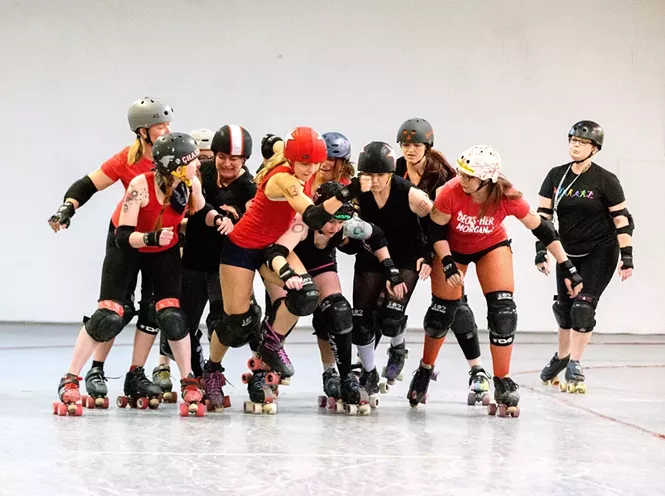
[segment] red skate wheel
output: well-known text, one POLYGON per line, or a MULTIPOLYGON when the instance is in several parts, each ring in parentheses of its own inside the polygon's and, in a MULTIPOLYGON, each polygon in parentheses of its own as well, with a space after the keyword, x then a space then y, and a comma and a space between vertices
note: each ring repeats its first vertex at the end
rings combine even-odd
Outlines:
POLYGON ((504 405, 499 405, 497 415, 502 418, 508 416, 507 409, 508 408, 504 405))
POLYGON ((108 409, 109 407, 109 399, 108 397, 104 397, 103 400, 101 407, 103 409, 108 409))
POLYGON ((96 399, 89 396, 86 396, 84 401, 83 403, 86 407, 87 408, 94 409, 96 406, 96 399))
POLYGON ((181 403, 179 406, 180 416, 185 417, 186 417, 189 415, 189 411, 188 404, 186 403, 181 403))
POLYGON ((517 407, 516 405, 515 410, 512 414, 513 419, 514 418, 518 418, 520 415, 520 409, 518 405, 517 407))
POLYGON ((252 373, 243 373, 241 377, 243 384, 248 384, 253 375, 252 373))
POLYGON ((327 406, 328 398, 325 396, 318 396, 318 405, 321 409, 322 408, 327 406))
POLYGON ((266 383, 271 386, 275 386, 279 385, 280 381, 280 376, 277 374, 272 372, 268 372, 265 377, 266 383))
POLYGON ((82 416, 83 410, 83 406, 82 404, 78 404, 77 403, 75 412, 72 414, 75 416, 82 416))
POLYGON ((261 360, 255 357, 253 357, 248 360, 247 364, 249 369, 253 371, 260 369, 262 364, 261 360))
POLYGON ((230 408, 231 406, 231 401, 229 396, 224 396, 223 400, 223 404, 224 408, 230 408))
POLYGON ((116 402, 117 406, 121 408, 126 408, 129 402, 127 397, 123 396, 118 396, 116 402))
POLYGON ((57 414, 60 416, 66 416, 68 412, 67 405, 63 403, 59 403, 57 409, 57 414))
POLYGON ((495 403, 490 403, 488 406, 488 415, 492 416, 496 415, 497 411, 497 404, 495 403))
POLYGON ((149 407, 149 402, 147 398, 141 397, 136 399, 136 407, 143 410, 149 407))
POLYGON ((205 407, 203 404, 199 403, 197 406, 197 410, 195 415, 198 417, 203 417, 205 413, 205 407))
POLYGON ((53 402, 52 405, 52 412, 55 416, 56 415, 58 414, 58 410, 59 402, 53 402))
POLYGON ((327 408, 333 410, 335 409, 337 402, 337 401, 334 397, 331 397, 327 398, 327 408))

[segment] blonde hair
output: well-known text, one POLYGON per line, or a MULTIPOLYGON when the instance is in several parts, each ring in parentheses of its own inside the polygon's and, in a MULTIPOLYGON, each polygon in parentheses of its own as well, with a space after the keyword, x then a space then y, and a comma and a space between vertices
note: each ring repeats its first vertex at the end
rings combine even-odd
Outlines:
MULTIPOLYGON (((176 178, 170 173, 167 178, 163 178, 165 186, 165 196, 157 219, 153 230, 156 231, 161 230, 163 226, 162 219, 165 208, 170 204, 170 200, 173 192, 173 184, 176 178)), ((192 215, 196 212, 195 208, 193 195, 190 189, 190 193, 188 197, 187 207, 187 214, 192 215)), ((155 173, 159 175, 159 172, 155 173)))
POLYGON ((261 184, 265 178, 272 170, 281 165, 286 165, 290 167, 290 164, 284 156, 284 147, 283 142, 277 142, 273 147, 274 153, 272 157, 264 162, 264 166, 256 175, 254 180, 256 184, 261 184))
POLYGON ((137 134, 136 140, 134 142, 130 147, 128 152, 127 163, 128 165, 132 165, 136 163, 142 159, 145 151, 145 147, 143 139, 137 134))

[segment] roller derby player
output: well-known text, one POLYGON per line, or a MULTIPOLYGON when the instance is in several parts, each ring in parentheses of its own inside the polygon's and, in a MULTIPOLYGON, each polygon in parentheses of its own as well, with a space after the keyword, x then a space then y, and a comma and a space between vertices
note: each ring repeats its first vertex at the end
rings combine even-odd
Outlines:
MULTIPOLYGON (((595 316, 599 299, 610 281, 619 260, 618 273, 622 282, 632 276, 633 270, 632 236, 634 228, 633 218, 627 208, 623 190, 617 177, 591 160, 602 149, 604 138, 603 129, 594 121, 579 121, 568 132, 570 162, 551 169, 540 188, 538 213, 546 219, 552 219, 555 212, 563 247, 584 281, 583 291, 572 298, 566 293, 565 273, 556 268, 557 294, 552 310, 558 325, 558 350, 539 375, 544 384, 560 385, 561 391, 576 393, 586 393, 585 376, 580 362, 596 323, 595 316), (560 384, 558 374, 565 370, 565 382, 560 384)), ((543 246, 537 243, 536 266, 541 273, 549 275, 549 259, 543 246)))

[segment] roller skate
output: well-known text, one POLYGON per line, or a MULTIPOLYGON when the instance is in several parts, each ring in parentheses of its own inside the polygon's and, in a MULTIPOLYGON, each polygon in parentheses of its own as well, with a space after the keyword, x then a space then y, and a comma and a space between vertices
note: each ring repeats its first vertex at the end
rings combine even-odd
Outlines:
POLYGON ((486 371, 480 366, 473 366, 470 371, 469 386, 470 390, 467 399, 467 403, 469 406, 473 406, 480 402, 485 407, 490 404, 489 381, 490 378, 486 371))
POLYGON ((419 368, 414 372, 407 396, 411 407, 416 407, 420 404, 426 404, 427 402, 428 395, 427 391, 431 380, 437 380, 439 373, 434 371, 434 366, 427 366, 421 361, 419 368))
POLYGON ((165 403, 177 403, 177 392, 172 391, 173 387, 171 379, 170 366, 166 364, 161 364, 153 369, 152 376, 152 382, 162 390, 162 398, 165 403))
POLYGON ((560 360, 557 351, 548 363, 542 370, 540 376, 543 385, 560 386, 560 381, 557 375, 564 370, 568 364, 571 355, 569 355, 560 360))
POLYGON ((210 364, 213 362, 208 362, 204 369, 201 381, 203 385, 206 398, 205 403, 208 412, 214 411, 217 412, 223 412, 225 408, 231 407, 230 397, 224 395, 222 388, 226 385, 226 380, 223 367, 220 365, 216 367, 210 364))
POLYGON ((386 367, 383 368, 382 377, 386 378, 386 381, 380 383, 380 389, 381 393, 387 393, 396 380, 401 381, 403 380, 403 375, 402 371, 404 366, 405 360, 408 356, 408 351, 405 347, 405 343, 400 343, 402 344, 393 347, 392 345, 388 348, 387 353, 389 357, 387 363, 386 367))
POLYGON ((108 409, 109 405, 108 390, 105 383, 107 380, 101 367, 92 367, 86 375, 85 380, 85 384, 87 395, 82 397, 82 404, 87 408, 93 409, 95 407, 104 409, 108 409))
POLYGON ((572 394, 577 393, 582 394, 586 394, 585 376, 579 361, 570 359, 566 367, 565 378, 565 383, 560 383, 560 388, 561 392, 567 392, 572 394))
POLYGON ((365 390, 369 397, 369 404, 371 408, 378 408, 379 404, 379 399, 378 394, 380 390, 379 383, 380 378, 376 367, 371 371, 367 372, 364 368, 362 368, 359 379, 359 383, 365 390))
POLYGON ((72 416, 81 416, 83 411, 83 406, 81 403, 81 396, 79 390, 79 381, 83 379, 74 374, 68 373, 61 379, 58 388, 58 394, 61 401, 52 403, 52 408, 53 414, 61 416, 71 415, 72 416))
POLYGON ((337 403, 341 398, 341 379, 336 369, 334 368, 328 368, 323 373, 323 387, 324 395, 320 395, 318 398, 318 405, 322 408, 326 407, 329 409, 334 410, 337 403))
POLYGON ((158 409, 162 396, 162 391, 160 387, 154 384, 145 376, 145 372, 143 367, 137 367, 133 370, 130 370, 126 375, 124 386, 124 396, 119 396, 116 401, 118 407, 123 408, 127 407, 128 405, 132 408, 144 409, 148 408, 153 409, 158 409))
POLYGON ((186 378, 181 380, 181 393, 183 401, 179 406, 180 416, 185 417, 189 416, 191 414, 198 417, 203 417, 205 413, 206 407, 203 403, 203 393, 200 387, 200 381, 191 374, 186 378))
POLYGON ((264 413, 274 415, 277 411, 277 407, 275 401, 277 396, 276 392, 277 386, 268 384, 266 380, 266 376, 271 373, 264 370, 259 370, 252 374, 250 373, 243 374, 242 381, 248 386, 249 400, 244 402, 243 411, 247 413, 259 414, 264 413))
POLYGON ((268 385, 273 386, 290 384, 290 378, 294 373, 294 368, 289 358, 284 349, 282 341, 284 337, 276 333, 269 327, 264 332, 263 338, 256 351, 255 356, 248 361, 248 367, 254 372, 259 370, 263 370, 267 372, 265 379, 268 385))
POLYGON ((518 405, 520 397, 517 392, 518 386, 509 376, 502 378, 496 376, 493 378, 494 384, 494 401, 488 405, 488 415, 497 415, 500 417, 506 417, 511 416, 515 418, 519 417, 520 413, 520 409, 518 405))
POLYGON ((349 415, 369 415, 371 410, 370 401, 370 397, 364 387, 359 384, 358 376, 351 371, 341 384, 341 399, 335 403, 335 413, 345 412, 349 415))

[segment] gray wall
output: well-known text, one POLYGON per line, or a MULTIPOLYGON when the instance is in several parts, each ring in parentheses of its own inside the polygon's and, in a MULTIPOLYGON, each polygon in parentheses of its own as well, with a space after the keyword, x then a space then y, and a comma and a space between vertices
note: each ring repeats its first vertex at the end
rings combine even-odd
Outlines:
MULTIPOLYGON (((617 0, 559 1, 314 1, 294 0, 229 2, 156 0, 114 1, 35 0, 31 3, 2 1, 0 103, 6 212, 2 217, 2 277, 0 320, 75 321, 95 308, 105 235, 111 210, 122 194, 119 184, 97 196, 75 216, 70 231, 54 235, 46 224, 68 186, 133 140, 126 123, 126 107, 139 96, 155 95, 169 102, 177 111, 173 129, 182 131, 231 123, 243 124, 258 141, 265 132, 284 133, 296 125, 309 125, 322 132, 339 129, 350 137, 356 153, 369 140, 393 141, 398 125, 408 117, 423 116, 434 124, 437 147, 451 159, 471 144, 486 143, 495 146, 503 156, 506 173, 535 205, 539 186, 548 169, 567 160, 566 132, 574 121, 591 117, 606 129, 606 146, 596 161, 621 176, 636 223, 636 275, 623 285, 615 278, 601 303, 599 331, 663 332, 661 300, 663 225, 659 211, 665 175, 665 65, 665 2, 617 0)), ((555 282, 537 273, 532 265, 533 238, 512 219, 507 225, 514 240, 516 289, 521 329, 550 330, 556 326, 549 310, 555 282)), ((417 289, 410 311, 410 324, 419 326, 430 299, 426 284, 417 289)), ((470 300, 484 325, 485 302, 473 277, 469 277, 470 300)), ((341 255, 343 285, 350 291, 352 260, 341 255)), ((255 169, 259 162, 258 149, 249 164, 255 169)))

